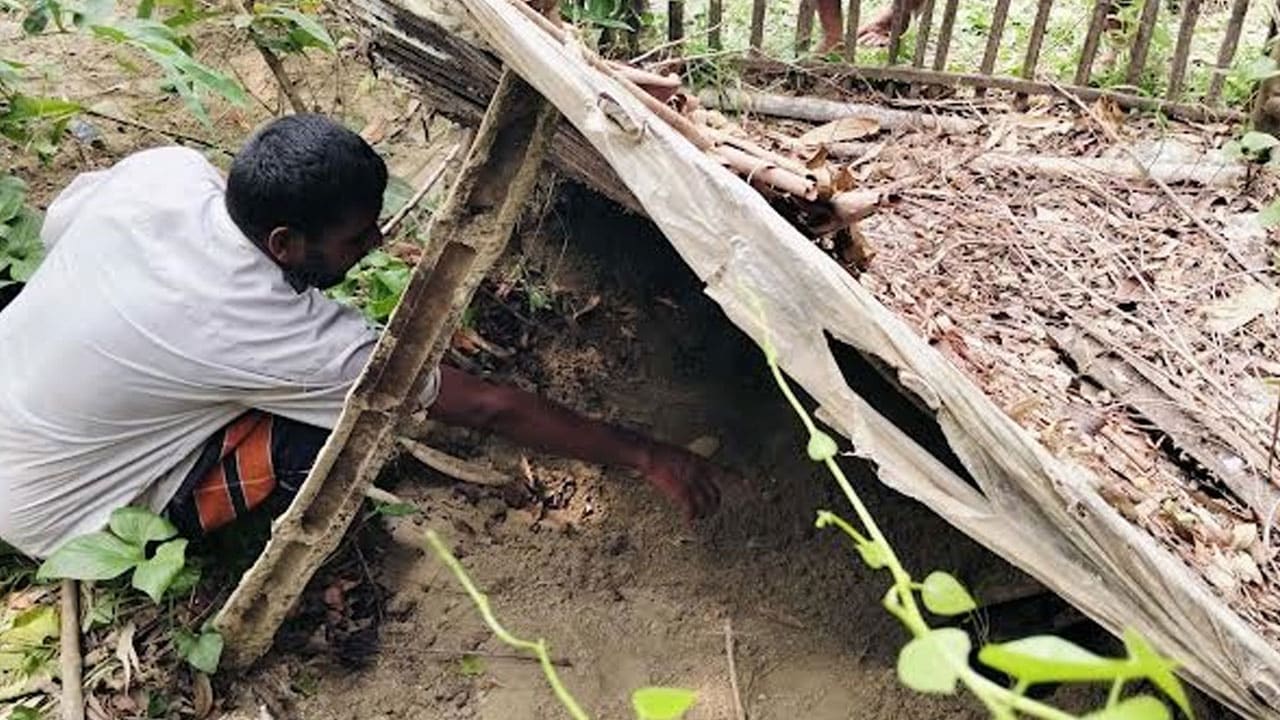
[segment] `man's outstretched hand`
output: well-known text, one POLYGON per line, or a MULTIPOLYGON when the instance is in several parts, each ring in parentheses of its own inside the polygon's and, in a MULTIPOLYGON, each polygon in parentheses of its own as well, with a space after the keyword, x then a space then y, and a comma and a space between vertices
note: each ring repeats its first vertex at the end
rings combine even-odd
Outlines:
POLYGON ((558 404, 510 386, 494 384, 447 366, 442 366, 439 394, 431 410, 432 417, 445 423, 494 431, 520 444, 580 460, 637 470, 691 519, 706 517, 718 508, 722 488, 738 481, 735 476, 687 450, 655 441, 630 431, 582 416, 558 404))
POLYGON ((699 456, 685 449, 655 442, 649 449, 647 463, 639 469, 644 477, 680 508, 689 520, 709 517, 720 505, 721 489, 737 481, 732 474, 699 456))

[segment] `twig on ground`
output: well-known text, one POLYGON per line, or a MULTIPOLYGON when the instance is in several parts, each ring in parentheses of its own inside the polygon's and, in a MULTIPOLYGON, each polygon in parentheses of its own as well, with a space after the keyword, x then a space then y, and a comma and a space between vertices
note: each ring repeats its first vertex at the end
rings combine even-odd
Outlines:
POLYGON ((1229 257, 1261 284, 1271 287, 1271 283, 1258 269, 1250 267, 1230 243, 1225 236, 1210 226, 1201 218, 1161 179, 1152 174, 1147 167, 1130 146, 1109 126, 1097 115, 1096 111, 1060 85, 1051 81, 1051 85, 1062 95, 1078 106, 1131 161, 1146 179, 1153 183, 1181 213, 1224 250, 1229 257))
POLYGON ((736 667, 734 638, 731 620, 726 619, 724 625, 724 631, 729 678, 732 692, 734 707, 734 716, 736 720, 746 720, 747 716, 742 701, 736 667))
POLYGON ((398 444, 419 461, 433 469, 457 480, 471 484, 493 487, 507 486, 512 481, 509 477, 491 468, 452 456, 418 441, 401 437, 398 444))
POLYGON ((234 156, 235 152, 216 142, 180 131, 163 129, 144 122, 98 110, 89 109, 84 111, 84 114, 120 124, 140 129, 163 136, 172 140, 183 140, 201 145, 210 149, 216 150, 230 156, 234 156))
POLYGON ((61 582, 60 662, 62 686, 61 709, 61 720, 84 720, 85 714, 82 679, 83 663, 80 640, 79 583, 75 580, 65 579, 61 582))
POLYGON ((1276 407, 1274 414, 1273 424, 1269 449, 1268 454, 1267 477, 1270 482, 1273 477, 1274 463, 1277 451, 1277 443, 1280 438, 1280 393, 1278 393, 1276 407))
POLYGON ((462 148, 462 142, 453 146, 445 157, 429 175, 412 197, 399 209, 395 215, 382 226, 381 232, 384 237, 390 237, 399 225, 417 206, 425 196, 438 182, 454 158, 462 148))
POLYGON ((370 486, 365 492, 365 496, 369 499, 374 501, 391 505, 396 505, 407 504, 402 499, 390 492, 375 486, 370 486))
MULTIPOLYGON (((476 650, 472 651, 427 648, 419 651, 425 654, 439 656, 451 659, 459 659, 465 657, 474 657, 499 660, 508 660, 537 663, 540 659, 535 656, 525 655, 514 653, 483 651, 476 650)), ((573 668, 572 662, 566 659, 552 658, 551 665, 558 667, 573 668)))

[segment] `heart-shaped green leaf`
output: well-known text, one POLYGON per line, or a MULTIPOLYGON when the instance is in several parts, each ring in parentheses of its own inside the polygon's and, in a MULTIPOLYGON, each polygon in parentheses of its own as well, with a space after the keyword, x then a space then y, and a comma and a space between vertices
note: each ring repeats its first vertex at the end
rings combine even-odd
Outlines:
POLYGON ((976 609, 976 603, 963 585, 953 576, 944 572, 934 571, 927 577, 921 587, 921 597, 926 608, 935 615, 954 616, 971 612, 976 609))
POLYGON ((218 633, 213 631, 206 631, 197 636, 185 630, 180 630, 175 635, 175 642, 179 655, 189 664, 196 669, 208 675, 213 675, 218 667, 224 643, 222 636, 218 633))
POLYGON ((82 580, 103 580, 117 577, 145 560, 142 548, 125 542, 111 533, 101 531, 72 539, 57 550, 40 566, 37 576, 41 579, 67 578, 82 580))
POLYGON ((964 631, 954 628, 935 629, 912 640, 900 652, 897 664, 897 671, 900 681, 909 688, 923 693, 950 694, 955 692, 960 672, 967 665, 971 642, 969 637, 964 631))
POLYGON ((139 564, 133 575, 132 581, 133 587, 147 594, 157 605, 165 593, 184 568, 185 562, 185 551, 188 541, 183 538, 166 542, 157 549, 155 556, 139 564))
POLYGON ((697 696, 695 692, 686 689, 661 687, 647 687, 633 691, 632 704, 637 716, 641 720, 676 720, 682 717, 695 703, 697 696))
POLYGON ((176 527, 166 519, 144 508, 136 507, 124 507, 113 512, 109 521, 110 530, 123 540, 143 548, 150 542, 168 540, 178 535, 176 527))
POLYGON ((978 657, 980 662, 1021 681, 1031 684, 1050 682, 1078 682, 1115 679, 1129 673, 1126 661, 1101 657, 1059 637, 1048 635, 1039 635, 1000 644, 987 645, 980 650, 978 657))

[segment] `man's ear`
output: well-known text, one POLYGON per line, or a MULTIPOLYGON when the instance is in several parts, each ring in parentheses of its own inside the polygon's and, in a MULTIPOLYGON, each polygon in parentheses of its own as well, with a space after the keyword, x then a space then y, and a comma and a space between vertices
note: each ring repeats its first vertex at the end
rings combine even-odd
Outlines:
POLYGON ((288 227, 281 226, 273 229, 267 235, 264 245, 269 255, 280 265, 284 267, 294 267, 305 259, 304 238, 301 233, 288 227))

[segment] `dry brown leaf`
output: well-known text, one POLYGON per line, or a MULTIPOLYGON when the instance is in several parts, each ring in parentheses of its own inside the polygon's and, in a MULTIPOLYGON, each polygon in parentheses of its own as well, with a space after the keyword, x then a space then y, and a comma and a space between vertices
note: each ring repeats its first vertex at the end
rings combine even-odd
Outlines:
POLYGON ((799 139, 804 144, 822 144, 858 140, 878 134, 881 129, 880 124, 874 119, 862 117, 848 117, 828 123, 813 129, 803 134, 799 139))
POLYGON ((193 696, 192 705, 197 720, 202 720, 212 714, 214 698, 210 678, 202 672, 196 672, 193 679, 193 696))
POLYGON ((1229 334, 1245 326, 1259 316, 1274 312, 1280 307, 1280 289, 1271 288, 1254 283, 1232 296, 1205 306, 1206 327, 1213 332, 1229 334))

